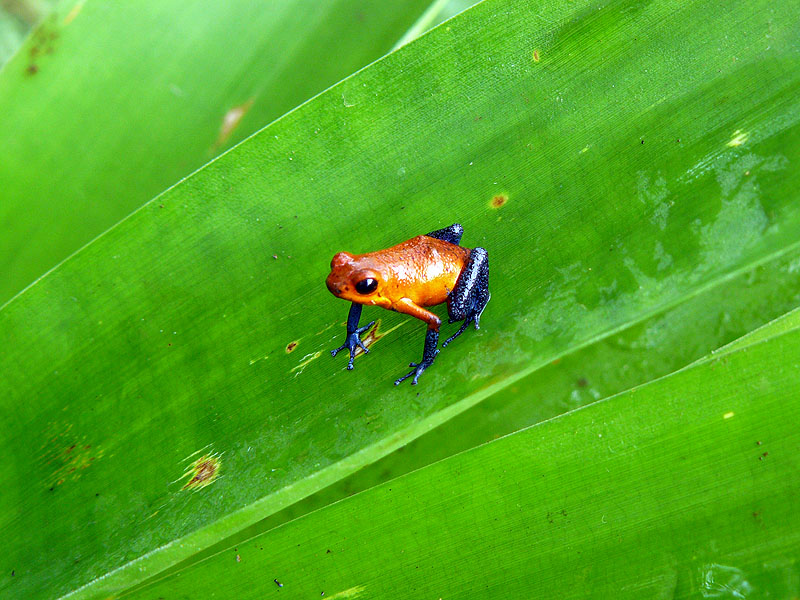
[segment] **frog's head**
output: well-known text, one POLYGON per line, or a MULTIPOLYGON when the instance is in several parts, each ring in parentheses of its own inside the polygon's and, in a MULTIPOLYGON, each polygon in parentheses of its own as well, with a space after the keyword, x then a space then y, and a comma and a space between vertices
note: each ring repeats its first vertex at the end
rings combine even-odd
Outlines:
POLYGON ((369 260, 361 260, 362 257, 354 256, 346 252, 338 252, 331 261, 331 271, 326 280, 326 284, 330 292, 340 298, 354 302, 371 305, 380 304, 380 291, 384 282, 381 273, 371 265, 369 260))

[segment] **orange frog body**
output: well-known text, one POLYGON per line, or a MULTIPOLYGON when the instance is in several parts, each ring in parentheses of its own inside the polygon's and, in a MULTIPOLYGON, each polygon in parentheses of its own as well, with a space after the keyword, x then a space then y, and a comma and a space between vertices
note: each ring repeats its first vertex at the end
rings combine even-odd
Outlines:
POLYGON ((461 334, 471 322, 478 330, 480 317, 490 297, 488 286, 488 254, 484 248, 467 249, 459 245, 463 229, 459 224, 416 237, 387 249, 359 255, 340 252, 334 256, 326 285, 335 296, 352 302, 347 327, 347 335, 344 345, 332 351, 333 356, 347 348, 351 354, 347 369, 352 369, 356 348, 369 352, 359 337, 375 323, 358 328, 362 305, 376 306, 410 315, 424 321, 428 327, 422 361, 411 365, 414 370, 395 381, 396 385, 413 375, 413 385, 439 352, 437 346, 441 319, 425 308, 447 302, 450 322, 464 321, 459 331, 444 342, 443 348, 461 334))

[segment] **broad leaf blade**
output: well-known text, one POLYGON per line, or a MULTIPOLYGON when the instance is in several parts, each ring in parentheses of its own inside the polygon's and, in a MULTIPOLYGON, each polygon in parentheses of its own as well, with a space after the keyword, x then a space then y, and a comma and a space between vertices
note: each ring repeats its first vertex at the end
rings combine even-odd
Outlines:
POLYGON ((0 305, 39 276, 171 184, 290 109, 384 54, 427 5, 427 0, 383 0, 378 3, 355 0, 273 0, 265 4, 239 1, 191 3, 159 0, 118 3, 79 0, 61 2, 0 74, 0 182, 0 305))
POLYGON ((794 504, 800 488, 796 455, 800 439, 796 424, 800 408, 800 330, 792 331, 755 344, 672 375, 407 475, 238 545, 129 597, 144 598, 190 595, 211 585, 235 598, 260 598, 274 590, 273 576, 291 598, 319 597, 394 597, 400 589, 404 598, 500 597, 505 598, 603 598, 794 597, 799 591, 796 562, 800 553, 800 516, 794 504))
POLYGON ((775 317, 788 326, 798 311, 786 313, 800 305, 800 252, 796 251, 725 282, 665 312, 654 316, 626 330, 556 360, 502 390, 386 457, 328 488, 215 545, 190 562, 236 545, 281 524, 358 492, 461 452, 676 371, 722 347, 734 348, 772 330, 776 325, 764 323, 775 317))
POLYGON ((6 446, 22 449, 0 468, 0 479, 16 492, 0 497, 0 523, 9 537, 25 540, 0 558, 4 569, 20 575, 0 584, 27 597, 80 590, 81 598, 119 592, 352 472, 562 355, 682 302, 732 276, 793 250, 800 233, 798 91, 796 36, 799 8, 786 2, 780 23, 750 4, 721 14, 699 3, 676 9, 668 2, 565 5, 504 0, 483 3, 302 106, 161 196, 69 260, 0 311, 0 331, 12 350, 0 357, 0 403, 10 417, 1 431, 6 446), (332 252, 372 250, 456 221, 465 224, 464 244, 489 248, 493 296, 479 332, 463 337, 441 354, 417 388, 390 383, 421 350, 422 327, 391 313, 382 313, 384 336, 350 373, 326 353, 340 341, 346 304, 331 297, 322 284, 332 252), (203 489, 185 488, 193 464, 221 460, 220 476, 203 489), (26 537, 47 521, 47 539, 26 537), (748 41, 769 34, 769 50, 748 41), (653 60, 670 48, 670 60, 653 60))

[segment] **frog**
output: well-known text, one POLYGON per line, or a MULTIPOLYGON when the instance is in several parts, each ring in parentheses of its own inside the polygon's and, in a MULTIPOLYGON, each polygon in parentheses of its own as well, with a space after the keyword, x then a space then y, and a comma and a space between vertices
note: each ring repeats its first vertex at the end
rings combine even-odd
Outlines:
POLYGON ((359 328, 363 306, 376 306, 411 316, 424 322, 427 326, 421 361, 408 364, 413 370, 393 381, 395 386, 410 378, 412 385, 416 385, 420 377, 433 363, 439 352, 438 347, 441 319, 427 308, 447 302, 449 323, 462 322, 460 328, 441 345, 443 349, 456 339, 472 324, 476 330, 480 330, 480 319, 490 299, 488 251, 481 247, 467 248, 460 245, 464 229, 459 223, 418 236, 388 248, 363 254, 336 253, 331 262, 331 271, 326 280, 327 289, 336 297, 351 302, 346 328, 345 343, 330 351, 334 357, 343 350, 349 350, 348 370, 352 370, 357 349, 370 353, 361 336, 375 324, 374 320, 359 328))

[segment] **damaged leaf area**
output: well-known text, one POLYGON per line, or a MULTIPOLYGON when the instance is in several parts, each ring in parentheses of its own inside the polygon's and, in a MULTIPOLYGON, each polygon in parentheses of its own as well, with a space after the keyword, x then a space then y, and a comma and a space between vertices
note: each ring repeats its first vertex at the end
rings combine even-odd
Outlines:
POLYGON ((221 455, 214 453, 212 454, 206 454, 195 460, 194 460, 181 478, 187 480, 181 489, 184 490, 199 490, 210 485, 220 476, 221 464, 221 455))
POLYGON ((242 104, 232 108, 224 115, 217 139, 212 150, 215 151, 226 143, 243 118, 253 105, 254 99, 251 98, 242 104))
POLYGON ((48 428, 47 439, 41 447, 40 459, 43 467, 51 472, 44 484, 51 491, 69 481, 77 481, 82 475, 84 471, 94 464, 94 462, 103 456, 103 451, 97 448, 93 448, 85 436, 76 436, 73 431, 73 425, 52 423, 48 428))
MULTIPOLYGON (((407 320, 400 322, 386 330, 382 330, 382 321, 379 317, 375 322, 374 326, 361 338, 362 342, 368 350, 377 342, 389 334, 395 331, 409 321, 407 320)), ((355 355, 356 358, 364 354, 363 348, 356 346, 355 355)))

